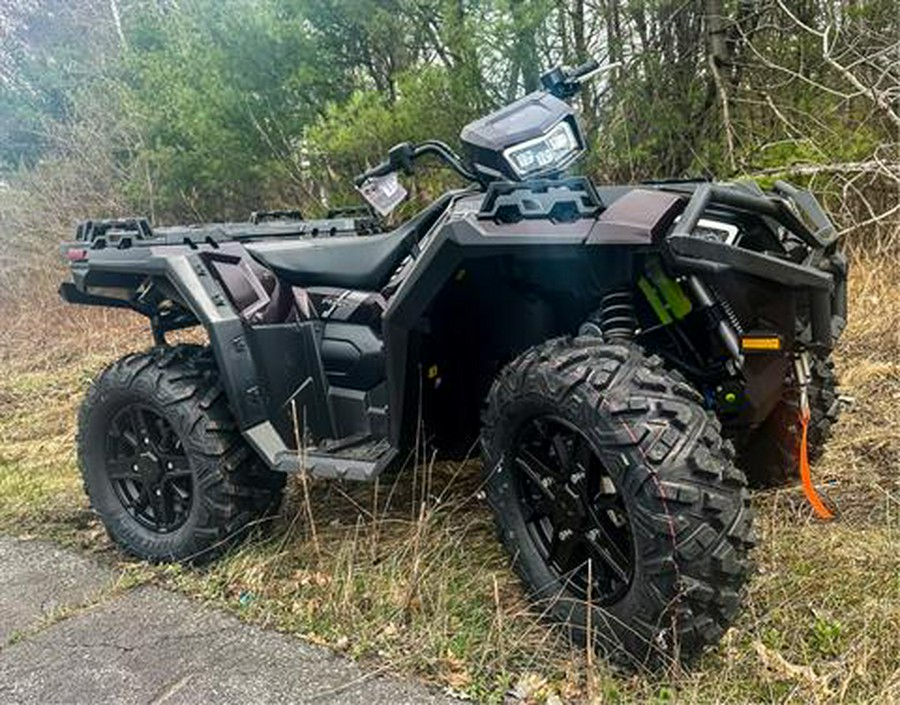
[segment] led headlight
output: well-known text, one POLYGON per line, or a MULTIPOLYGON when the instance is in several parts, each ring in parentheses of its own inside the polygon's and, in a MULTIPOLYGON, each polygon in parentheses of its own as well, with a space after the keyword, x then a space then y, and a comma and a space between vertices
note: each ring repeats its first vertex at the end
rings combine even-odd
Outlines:
POLYGON ((544 135, 507 148, 503 153, 504 157, 520 178, 537 174, 561 170, 571 162, 582 150, 568 121, 564 120, 555 125, 551 130, 544 135))
MULTIPOLYGON (((695 237, 706 240, 725 243, 731 245, 737 245, 740 240, 741 234, 740 229, 735 225, 717 220, 700 218, 691 234, 695 237)), ((677 223, 682 219, 679 215, 674 222, 677 223)))
POLYGON ((730 245, 736 245, 739 238, 740 232, 738 227, 732 224, 714 220, 700 219, 692 233, 696 237, 708 240, 723 242, 730 245))

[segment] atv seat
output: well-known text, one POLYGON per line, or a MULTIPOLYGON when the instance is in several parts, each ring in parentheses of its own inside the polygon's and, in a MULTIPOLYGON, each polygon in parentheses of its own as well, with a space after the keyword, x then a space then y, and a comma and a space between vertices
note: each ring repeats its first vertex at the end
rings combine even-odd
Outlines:
POLYGON ((401 262, 412 250, 413 246, 443 211, 449 197, 443 197, 396 230, 383 234, 338 238, 259 242, 245 244, 247 251, 259 262, 276 273, 278 277, 297 287, 326 286, 373 291, 381 289, 401 262))

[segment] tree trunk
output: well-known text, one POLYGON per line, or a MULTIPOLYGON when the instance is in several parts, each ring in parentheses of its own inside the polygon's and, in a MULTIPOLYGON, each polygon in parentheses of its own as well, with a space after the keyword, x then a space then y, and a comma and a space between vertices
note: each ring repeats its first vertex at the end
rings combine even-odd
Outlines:
POLYGON ((520 70, 525 91, 530 92, 537 90, 539 83, 540 69, 537 51, 536 38, 536 29, 534 19, 529 13, 529 3, 519 0, 511 0, 510 5, 517 35, 516 40, 515 62, 520 70))
POLYGON ((731 119, 730 102, 726 85, 721 73, 721 67, 731 64, 729 53, 723 11, 723 0, 705 0, 705 13, 708 53, 707 57, 712 80, 719 97, 721 108, 722 120, 731 174, 737 170, 735 152, 734 131, 731 119))

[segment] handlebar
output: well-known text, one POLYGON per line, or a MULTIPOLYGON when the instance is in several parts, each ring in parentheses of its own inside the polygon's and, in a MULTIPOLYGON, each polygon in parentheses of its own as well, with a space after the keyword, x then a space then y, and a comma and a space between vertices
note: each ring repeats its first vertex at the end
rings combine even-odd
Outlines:
POLYGON ((591 74, 599 70, 601 67, 600 63, 595 59, 590 59, 579 66, 572 69, 566 70, 569 80, 577 81, 581 82, 591 74))
POLYGON ((390 161, 386 160, 356 176, 353 183, 358 187, 360 186, 369 179, 388 175, 395 170, 390 161))
POLYGON ((567 100, 573 98, 578 92, 582 84, 598 72, 608 70, 619 66, 620 62, 602 65, 595 59, 591 59, 577 67, 569 68, 562 66, 557 66, 541 75, 541 83, 544 90, 560 99, 567 100))
MULTIPOLYGON (((358 188, 369 179, 385 176, 391 173, 401 171, 407 174, 412 173, 414 160, 429 153, 437 156, 467 181, 483 183, 483 179, 468 169, 460 158, 444 143, 433 139, 416 145, 408 142, 397 144, 389 151, 388 159, 367 170, 354 179, 354 183, 358 188)), ((581 84, 598 72, 616 67, 619 63, 608 64, 603 66, 594 58, 574 68, 558 66, 544 73, 540 79, 544 91, 561 99, 568 100, 578 94, 581 84)))
POLYGON ((354 184, 359 187, 369 179, 387 175, 393 172, 400 171, 409 174, 413 172, 413 162, 420 157, 430 154, 437 156, 463 178, 470 181, 478 181, 478 177, 464 166, 461 158, 445 143, 435 140, 429 140, 416 145, 406 142, 395 145, 389 152, 388 159, 382 162, 359 175, 354 180, 354 184))

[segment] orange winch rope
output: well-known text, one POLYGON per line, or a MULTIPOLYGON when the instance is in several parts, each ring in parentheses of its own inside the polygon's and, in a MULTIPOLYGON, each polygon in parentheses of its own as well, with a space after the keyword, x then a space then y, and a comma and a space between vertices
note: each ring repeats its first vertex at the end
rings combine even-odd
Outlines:
POLYGON ((802 430, 799 458, 801 478, 805 495, 819 518, 827 520, 834 518, 833 513, 825 506, 812 482, 811 473, 808 457, 808 427, 810 416, 808 409, 804 409, 800 415, 802 430))

